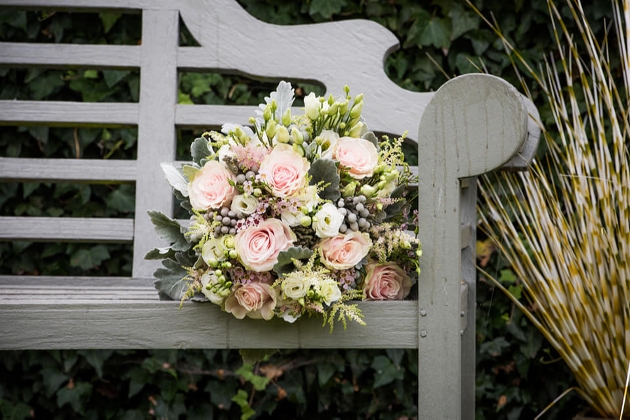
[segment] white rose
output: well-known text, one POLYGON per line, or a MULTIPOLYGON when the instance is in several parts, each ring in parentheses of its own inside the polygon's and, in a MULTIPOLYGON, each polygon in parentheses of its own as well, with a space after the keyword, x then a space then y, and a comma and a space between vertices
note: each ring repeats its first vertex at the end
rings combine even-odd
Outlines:
POLYGON ((322 296, 326 305, 330 305, 340 299, 342 295, 337 283, 335 280, 329 280, 325 280, 320 283, 320 290, 319 292, 322 296))
POLYGON ((340 213, 335 205, 331 203, 325 203, 320 210, 316 213, 314 222, 313 223, 313 228, 319 238, 327 238, 335 236, 339 233, 339 229, 345 217, 340 213))
POLYGON ((255 211, 259 203, 258 199, 252 195, 248 194, 249 195, 236 195, 233 199, 231 205, 231 210, 235 212, 239 217, 242 217, 250 215, 255 211))
POLYGON ((294 227, 300 225, 300 221, 301 219, 304 215, 305 214, 300 211, 292 212, 287 210, 287 211, 281 213, 281 220, 287 224, 291 227, 294 227))
POLYGON ((308 278, 291 276, 284 279, 281 285, 281 288, 285 297, 289 299, 297 300, 305 296, 309 289, 311 284, 310 280, 308 278))
POLYGON ((224 261, 226 258, 226 254, 230 250, 225 246, 225 242, 220 238, 213 238, 204 243, 202 250, 202 257, 206 264, 211 265, 212 261, 218 262, 219 261, 224 261))
POLYGON ((320 112, 320 108, 321 104, 318 97, 312 92, 304 98, 305 112, 309 119, 314 120, 318 118, 320 112))
POLYGON ((333 159, 333 153, 336 147, 339 140, 339 135, 335 132, 331 130, 323 130, 319 136, 322 140, 321 149, 321 157, 326 158, 333 159))
POLYGON ((216 293, 212 290, 212 286, 218 283, 217 277, 213 272, 209 272, 202 275, 201 279, 202 287, 202 292, 206 298, 208 298, 213 304, 221 305, 225 299, 225 297, 218 293, 216 293), (210 285, 210 289, 206 288, 210 285))

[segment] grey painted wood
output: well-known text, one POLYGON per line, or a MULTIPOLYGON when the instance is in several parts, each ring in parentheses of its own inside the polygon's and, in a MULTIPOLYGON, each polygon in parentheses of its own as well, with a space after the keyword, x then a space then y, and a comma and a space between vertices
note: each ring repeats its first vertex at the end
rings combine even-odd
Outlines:
POLYGON ((4 181, 25 182, 33 182, 48 181, 108 183, 118 183, 135 181, 136 175, 136 161, 126 160, 92 160, 70 159, 39 159, 17 158, 6 158, 0 157, 0 180, 4 181))
POLYGON ((131 103, 89 103, 69 102, 0 100, 0 124, 29 125, 36 124, 54 126, 66 126, 71 125, 86 126, 132 126, 138 123, 138 105, 131 103))
POLYGON ((171 216, 173 208, 173 196, 170 186, 165 182, 160 162, 172 162, 175 158, 175 109, 177 102, 177 66, 176 62, 179 28, 179 15, 177 10, 144 10, 142 20, 142 53, 138 139, 138 175, 136 183, 136 215, 133 266, 133 277, 151 277, 160 262, 144 260, 144 255, 153 248, 164 245, 157 235, 150 220, 146 215, 146 210, 157 210, 171 216))
POLYGON ((100 218, 70 218, 48 217, 6 217, 0 217, 0 240, 25 240, 45 242, 54 241, 61 241, 74 242, 78 241, 89 242, 131 242, 133 238, 134 221, 130 219, 100 218))
POLYGON ((140 66, 141 46, 91 45, 63 44, 48 44, 4 43, 0 54, 3 63, 15 66, 21 65, 28 66, 36 65, 49 68, 60 66, 66 68, 78 67, 83 68, 97 67, 101 69, 106 68, 136 68, 140 66))
POLYGON ((475 176, 499 167, 524 168, 535 150, 539 135, 536 109, 504 81, 490 76, 468 75, 450 81, 436 93, 413 93, 395 86, 383 72, 383 59, 398 46, 394 36, 372 21, 346 21, 304 26, 275 26, 254 19, 232 0, 0 0, 0 5, 70 8, 143 9, 142 46, 113 47, 28 44, 0 44, 0 61, 12 65, 141 68, 140 104, 0 101, 0 124, 16 124, 138 126, 138 160, 134 162, 44 161, 32 159, 1 159, 1 179, 36 181, 28 172, 42 166, 41 176, 53 180, 87 182, 97 181, 136 182, 136 219, 78 221, 66 219, 4 218, 0 223, 0 239, 26 239, 63 240, 134 240, 133 278, 39 277, 0 276, 0 349, 33 348, 170 348, 307 347, 311 348, 368 347, 419 348, 419 419, 470 419, 474 414, 474 306, 475 176), (237 73, 270 80, 284 79, 322 82, 329 93, 339 94, 347 83, 354 93, 366 93, 364 116, 371 129, 396 134, 409 130, 409 137, 418 141, 420 175, 419 190, 420 226, 424 252, 418 302, 361 302, 369 327, 350 324, 347 331, 337 330, 332 336, 313 319, 292 324, 235 319, 215 306, 187 303, 177 312, 177 302, 159 302, 150 284, 155 264, 143 260, 144 252, 160 244, 145 212, 151 208, 171 213, 172 197, 158 163, 174 160, 175 127, 218 126, 226 122, 246 123, 254 107, 195 106, 177 105, 177 68, 183 69, 237 73), (178 21, 180 16, 201 47, 177 47, 178 21), (258 53, 262 44, 292 53, 291 59, 278 62, 258 53), (462 279, 468 287, 468 300, 461 305, 462 279), (462 337, 460 307, 466 308, 465 331, 462 337), (89 164, 94 164, 93 175, 81 174, 89 164), (339 39, 344 39, 344 50, 337 48, 339 39), (316 60, 317 66, 302 65, 316 60))
POLYGON ((477 194, 476 177, 465 179, 469 181, 467 187, 460 190, 460 212, 462 225, 471 227, 460 239, 462 248, 461 255, 461 279, 466 288, 466 294, 462 303, 464 325, 461 339, 462 351, 461 392, 462 420, 474 420, 475 394, 476 344, 477 340, 476 331, 476 229, 471 228, 477 224, 477 215, 476 208, 477 194))
POLYGON ((370 326, 366 328, 352 322, 345 331, 339 325, 332 334, 316 318, 307 318, 292 324, 277 319, 271 322, 250 319, 238 320, 231 315, 223 312, 215 305, 206 305, 189 302, 178 312, 178 303, 153 300, 129 301, 118 300, 114 306, 110 301, 87 294, 85 299, 46 299, 26 304, 18 300, 0 303, 0 348, 7 349, 32 348, 250 348, 378 348, 391 347, 394 342, 398 348, 415 348, 417 344, 417 302, 360 302, 361 309, 370 321, 370 326), (213 322, 199 322, 205 319, 213 322))
POLYGON ((460 334, 461 244, 459 227, 461 222, 460 195, 460 179, 477 175, 501 166, 519 150, 527 137, 527 114, 520 96, 515 89, 501 79, 485 75, 466 75, 451 80, 440 88, 422 116, 419 131, 419 165, 430 181, 419 183, 419 209, 420 237, 424 252, 420 262, 422 270, 418 284, 419 326, 419 404, 424 419, 460 419, 462 397, 462 342, 460 334), (422 387, 423 380, 432 386, 422 387))

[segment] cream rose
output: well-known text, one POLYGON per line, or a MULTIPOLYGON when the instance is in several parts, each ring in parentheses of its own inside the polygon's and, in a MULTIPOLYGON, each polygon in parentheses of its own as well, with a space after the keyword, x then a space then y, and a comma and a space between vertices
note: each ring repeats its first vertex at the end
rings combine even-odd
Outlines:
POLYGON ((258 319, 262 318, 266 320, 273 318, 276 305, 276 292, 271 286, 265 283, 254 282, 246 284, 237 285, 235 290, 225 301, 225 311, 233 314, 237 319, 242 319, 246 316, 254 319, 258 319))
POLYGON ((200 280, 202 284, 202 290, 201 290, 205 297, 209 299, 213 304, 221 305, 224 301, 228 293, 218 293, 213 291, 213 286, 218 283, 216 275, 212 272, 203 274, 200 280))
POLYGON ((319 238, 326 238, 334 236, 339 233, 339 229, 345 217, 340 213, 335 205, 331 203, 325 203, 319 211, 315 215, 313 223, 313 228, 319 238))
POLYGON ((242 217, 250 215, 255 211, 259 203, 258 199, 252 195, 239 194, 234 197, 231 204, 231 210, 235 212, 239 217, 242 217))
POLYGON ((227 259, 227 253, 229 252, 229 248, 226 247, 224 241, 220 238, 212 238, 205 242, 202 248, 202 258, 207 265, 213 266, 216 262, 223 261, 227 259))
POLYGON ((259 173, 271 187, 273 195, 277 197, 285 197, 294 195, 304 188, 306 183, 306 175, 310 167, 310 163, 303 157, 293 150, 291 146, 287 144, 278 144, 274 148, 262 161, 259 169, 259 173))
POLYGON ((364 298, 367 300, 400 300, 405 298, 409 293, 412 286, 412 282, 410 278, 404 270, 394 263, 387 263, 383 264, 371 263, 367 265, 365 282, 363 288, 364 298))
POLYGON ((200 210, 217 209, 225 205, 229 205, 237 191, 228 181, 235 181, 235 176, 223 163, 216 161, 209 161, 199 170, 198 170, 191 181, 188 185, 188 191, 191 204, 193 209, 200 210))
POLYGON ((311 282, 309 278, 292 276, 289 276, 282 281, 281 286, 282 291, 284 296, 289 299, 297 300, 305 296, 310 288, 311 282))
POLYGON ((341 137, 334 152, 334 157, 342 166, 346 167, 350 176, 356 179, 362 179, 372 175, 378 163, 378 151, 373 143, 365 139, 348 137, 341 137))
POLYGON ((372 242, 367 234, 358 232, 354 232, 344 235, 342 234, 322 240, 319 244, 318 248, 321 260, 326 267, 337 270, 348 269, 358 264, 368 253, 372 245, 372 242))
POLYGON ((255 226, 251 226, 239 232, 235 237, 235 249, 242 263, 247 269, 259 272, 267 271, 271 270, 277 261, 278 254, 282 251, 288 249, 297 239, 295 235, 287 224, 277 219, 268 219, 255 226))
POLYGON ((320 288, 319 293, 323 298, 325 305, 330 305, 340 299, 342 295, 338 285, 337 281, 331 279, 325 280, 320 283, 320 288))
POLYGON ((321 158, 327 158, 332 159, 333 157, 334 151, 336 147, 339 140, 339 135, 335 131, 331 130, 322 130, 319 136, 322 141, 320 148, 321 148, 321 158))

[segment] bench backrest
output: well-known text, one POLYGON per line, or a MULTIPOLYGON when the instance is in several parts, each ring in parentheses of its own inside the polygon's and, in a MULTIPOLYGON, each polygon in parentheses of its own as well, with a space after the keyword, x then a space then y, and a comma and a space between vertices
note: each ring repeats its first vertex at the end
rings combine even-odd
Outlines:
POLYGON ((129 125, 138 127, 138 148, 136 161, 0 158, 0 179, 4 181, 87 182, 136 183, 136 219, 96 219, 0 217, 0 240, 133 242, 133 272, 131 278, 35 277, 3 276, 0 280, 0 349, 35 348, 276 348, 318 348, 386 347, 419 349, 419 418, 438 419, 474 418, 475 292, 474 254, 476 185, 474 177, 504 165, 523 169, 535 151, 539 131, 527 112, 536 117, 536 109, 505 81, 488 75, 467 75, 449 81, 437 93, 415 93, 398 88, 384 73, 383 60, 398 45, 395 37, 380 25, 369 21, 346 21, 312 25, 280 26, 263 23, 250 16, 232 0, 0 0, 6 6, 76 9, 136 9, 142 12, 142 44, 135 46, 0 43, 0 63, 5 66, 140 68, 140 95, 138 103, 97 103, 0 101, 0 124, 111 125, 129 125), (273 79, 312 80, 323 84, 330 93, 340 92, 347 83, 354 93, 365 93, 364 118, 372 131, 395 134, 408 130, 410 139, 418 142, 420 240, 424 250, 418 287, 419 301, 361 303, 369 327, 350 326, 333 334, 307 319, 291 325, 273 322, 239 321, 209 305, 185 305, 183 311, 176 311, 176 303, 160 302, 150 284, 156 262, 143 260, 145 253, 160 243, 146 212, 155 209, 171 214, 172 196, 159 164, 175 160, 176 127, 212 127, 228 122, 246 124, 254 107, 177 104, 178 70, 212 70, 273 79), (179 17, 201 46, 184 48, 178 45, 179 17), (274 46, 283 59, 273 60, 259 52, 261 45, 274 46), (198 323, 205 317, 213 322, 198 323))

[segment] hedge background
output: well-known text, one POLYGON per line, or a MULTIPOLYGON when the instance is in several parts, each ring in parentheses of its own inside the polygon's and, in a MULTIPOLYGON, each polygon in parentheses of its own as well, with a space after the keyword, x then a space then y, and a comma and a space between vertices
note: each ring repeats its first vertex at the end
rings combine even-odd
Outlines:
MULTIPOLYGON (((0 352, 0 412, 5 419, 42 418, 98 418, 111 419, 178 418, 202 419, 258 418, 403 419, 416 416, 417 354, 407 350, 286 351, 257 366, 244 365, 236 351, 199 350, 91 351, 38 351, 0 352)), ((404 88, 419 91, 434 91, 451 76, 475 71, 478 65, 518 86, 509 59, 497 37, 462 0, 312 0, 298 3, 279 0, 238 0, 249 13, 268 23, 297 24, 359 18, 375 20, 390 29, 400 40, 401 48, 387 59, 386 70, 391 79, 404 88)), ((477 334, 477 419, 531 419, 574 381, 552 348, 510 302, 481 278, 478 287, 477 334)), ((138 14, 86 13, 0 9, 0 41, 21 42, 139 44, 142 22, 138 14)), ((0 68, 0 99, 95 101, 138 101, 139 71, 0 68)), ((133 217, 134 186, 15 183, 0 183, 0 215, 133 217)), ((135 159, 137 133, 135 129, 35 127, 0 127, 0 155, 10 157, 46 157, 100 159, 135 159)), ((131 248, 124 245, 56 244, 14 242, 0 244, 0 274, 47 274, 130 275, 131 248)), ((475 0, 474 4, 487 16, 494 15, 506 35, 531 63, 539 63, 550 50, 551 28, 545 0, 475 0)), ((211 73, 180 73, 179 103, 257 104, 278 82, 211 73)), ((478 245, 480 263, 497 276, 516 293, 521 293, 518 281, 481 236, 478 245)), ((596 34, 601 39, 611 14, 607 2, 595 2, 585 8, 596 34)), ((543 418, 567 418, 584 408, 581 399, 570 393, 543 418)), ((178 149, 182 158, 195 133, 182 130, 178 149)), ((530 83, 544 122, 550 120, 543 99, 530 83)), ((182 24, 181 45, 194 45, 194 41, 182 24)), ((318 86, 298 84, 302 96, 312 90, 322 93, 318 86)))

